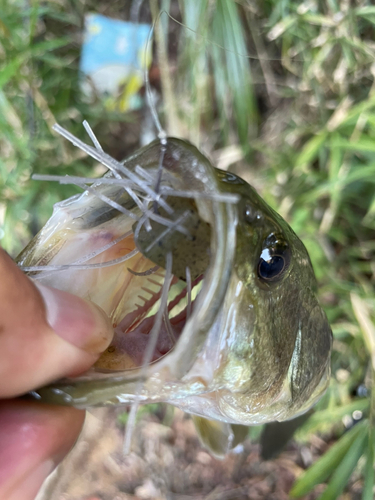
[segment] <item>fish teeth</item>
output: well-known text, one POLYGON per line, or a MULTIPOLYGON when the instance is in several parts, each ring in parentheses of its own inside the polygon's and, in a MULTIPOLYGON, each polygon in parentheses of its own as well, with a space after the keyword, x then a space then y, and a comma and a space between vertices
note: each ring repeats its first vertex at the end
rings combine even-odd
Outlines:
POLYGON ((152 297, 156 295, 156 292, 155 292, 150 289, 146 287, 141 287, 142 290, 150 294, 152 297))
MULTIPOLYGON (((148 278, 147 282, 148 281, 151 282, 151 283, 156 285, 160 287, 163 285, 161 283, 157 281, 152 278, 148 278)), ((158 276, 160 276, 159 274, 158 276)))
POLYGON ((137 297, 145 302, 145 304, 149 301, 143 297, 144 296, 138 295, 137 297))

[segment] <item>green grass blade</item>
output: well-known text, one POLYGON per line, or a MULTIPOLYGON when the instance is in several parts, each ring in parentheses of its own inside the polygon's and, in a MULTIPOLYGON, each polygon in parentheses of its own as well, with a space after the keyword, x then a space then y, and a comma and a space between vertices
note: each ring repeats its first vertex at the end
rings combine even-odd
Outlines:
POLYGON ((363 432, 358 435, 345 455, 342 459, 342 461, 335 471, 329 484, 323 494, 319 498, 319 500, 336 500, 342 493, 352 473, 364 451, 366 439, 368 436, 368 432, 363 432))
POLYGON ((317 485, 325 481, 340 464, 344 457, 360 435, 366 436, 365 432, 367 429, 367 422, 364 421, 356 425, 349 431, 337 442, 295 482, 290 492, 290 496, 296 498, 300 497, 308 493, 317 485))
POLYGON ((40 55, 48 51, 51 51, 64 46, 71 42, 68 38, 61 38, 57 39, 45 41, 36 44, 29 49, 22 53, 14 57, 6 66, 1 69, 0 76, 0 89, 4 87, 18 72, 22 64, 26 61, 28 57, 40 55))
POLYGON ((17 57, 16 57, 11 61, 4 67, 1 69, 0 78, 0 89, 6 85, 17 73, 20 67, 26 58, 24 54, 17 57))
POLYGON ((318 134, 314 136, 306 143, 301 152, 298 156, 295 164, 296 168, 303 168, 305 167, 314 160, 315 160, 318 155, 320 150, 325 144, 328 136, 328 132, 323 131, 318 134))
POLYGON ((321 430, 322 426, 326 429, 331 427, 341 421, 346 415, 350 415, 355 411, 367 412, 369 405, 369 401, 366 397, 362 399, 356 400, 348 404, 315 412, 303 426, 297 435, 300 437, 304 435, 317 432, 321 430))
POLYGON ((249 62, 243 55, 247 53, 246 43, 243 28, 236 3, 225 0, 217 0, 215 13, 213 20, 213 30, 216 35, 215 42, 227 49, 223 55, 225 61, 227 86, 232 96, 235 119, 240 140, 242 144, 246 145, 249 137, 249 127, 250 123, 255 124, 256 112, 249 62))
POLYGON ((367 137, 362 137, 358 140, 354 142, 350 142, 341 136, 341 137, 335 140, 335 146, 343 149, 344 150, 361 152, 366 153, 375 153, 375 142, 373 138, 367 137))
POLYGON ((367 450, 367 457, 366 465, 364 473, 364 485, 362 493, 362 500, 373 500, 374 496, 374 466, 375 462, 374 443, 375 445, 374 439, 375 435, 374 433, 374 429, 370 428, 369 433, 369 438, 367 450))
POLYGON ((373 6, 365 6, 367 7, 363 7, 355 9, 355 14, 359 17, 361 17, 369 21, 374 24, 375 24, 375 7, 373 6))

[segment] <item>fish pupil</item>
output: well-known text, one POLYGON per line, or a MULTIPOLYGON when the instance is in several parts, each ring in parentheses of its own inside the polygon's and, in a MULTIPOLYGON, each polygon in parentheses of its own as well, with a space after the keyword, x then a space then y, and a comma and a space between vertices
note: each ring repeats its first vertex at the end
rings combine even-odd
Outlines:
POLYGON ((279 255, 274 255, 268 260, 261 258, 260 259, 258 267, 258 273, 261 278, 265 280, 273 280, 282 274, 285 266, 285 261, 283 257, 279 255))

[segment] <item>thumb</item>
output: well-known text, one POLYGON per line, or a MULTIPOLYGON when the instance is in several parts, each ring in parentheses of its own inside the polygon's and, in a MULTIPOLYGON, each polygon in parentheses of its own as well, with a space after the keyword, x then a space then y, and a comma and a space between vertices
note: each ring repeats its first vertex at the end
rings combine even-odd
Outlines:
POLYGON ((71 294, 37 284, 24 275, 8 255, 0 248, 0 397, 12 397, 46 384, 61 377, 80 373, 89 368, 110 343, 113 335, 113 330, 109 319, 101 309, 91 303, 71 294))

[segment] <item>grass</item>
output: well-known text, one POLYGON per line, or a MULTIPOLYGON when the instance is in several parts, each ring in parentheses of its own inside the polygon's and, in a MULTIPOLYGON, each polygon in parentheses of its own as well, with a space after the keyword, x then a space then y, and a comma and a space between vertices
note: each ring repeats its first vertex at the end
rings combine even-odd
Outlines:
MULTIPOLYGON (((320 298, 334 331, 331 385, 315 414, 299 432, 299 439, 305 439, 317 432, 337 437, 337 444, 298 481, 291 492, 296 496, 308 493, 318 482, 327 482, 328 486, 321 498, 338 498, 345 486, 342 477, 363 478, 363 500, 372 499, 375 413, 374 398, 371 394, 375 370, 375 305, 374 301, 375 245, 375 87, 374 83, 375 37, 375 8, 367 1, 300 2, 296 0, 240 1, 218 0, 206 1, 161 2, 191 30, 183 28, 165 16, 160 20, 173 43, 167 43, 166 32, 157 37, 158 55, 164 54, 167 66, 161 68, 161 88, 169 93, 163 100, 169 107, 160 106, 160 114, 168 132, 188 138, 213 158, 250 180, 270 204, 285 217, 307 246, 319 281, 320 298), (355 423, 354 410, 363 412, 362 422, 346 434, 344 427, 355 423)), ((126 151, 118 145, 124 132, 140 126, 139 113, 117 114, 104 111, 99 101, 90 107, 80 97, 78 82, 79 39, 83 20, 83 6, 78 1, 53 3, 29 2, 27 10, 21 1, 8 2, 0 0, 0 234, 3 247, 14 256, 49 217, 54 203, 74 194, 74 188, 65 186, 46 187, 44 183, 30 182, 31 172, 89 175, 93 167, 51 131, 51 124, 57 121, 79 136, 83 136, 82 120, 87 118, 107 151, 119 157, 126 151)), ((92 1, 87 8, 115 16, 126 16, 119 2, 105 8, 92 1)), ((150 15, 147 4, 142 11, 145 17, 150 15)), ((158 4, 150 2, 156 16, 158 4)))

